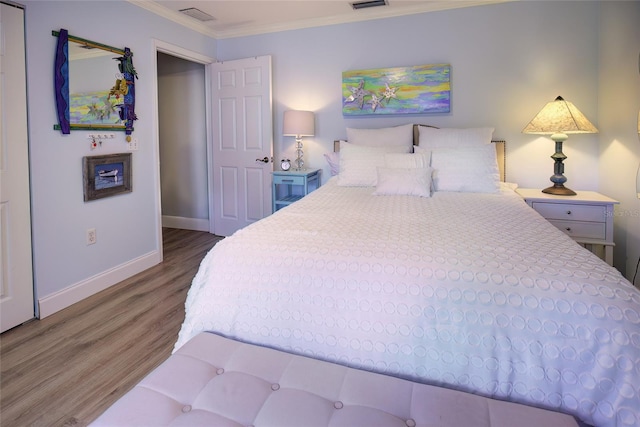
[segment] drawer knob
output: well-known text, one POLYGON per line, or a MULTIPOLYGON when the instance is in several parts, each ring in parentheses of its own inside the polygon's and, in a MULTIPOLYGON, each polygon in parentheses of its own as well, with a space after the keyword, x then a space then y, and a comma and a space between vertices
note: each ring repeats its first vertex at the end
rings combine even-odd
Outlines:
POLYGON ((572 211, 571 213, 571 210, 569 210, 565 213, 568 215, 571 215, 572 211))
POLYGON ((570 232, 571 231, 571 227, 567 227, 566 230, 566 231, 570 232))

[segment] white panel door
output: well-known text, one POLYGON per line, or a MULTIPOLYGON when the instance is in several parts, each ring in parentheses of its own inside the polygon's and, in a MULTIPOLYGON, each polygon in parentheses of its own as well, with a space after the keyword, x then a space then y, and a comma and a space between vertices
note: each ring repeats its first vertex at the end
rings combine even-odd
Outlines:
POLYGON ((0 185, 0 333, 34 317, 33 279, 31 252, 30 203, 26 99, 25 47, 24 42, 24 14, 23 9, 0 3, 0 185))
POLYGON ((212 65, 212 93, 213 134, 212 143, 213 169, 211 186, 213 193, 213 210, 212 233, 223 236, 229 236, 237 230, 270 214, 272 209, 271 196, 271 180, 273 143, 271 79, 271 56, 261 56, 252 58, 216 63, 212 65))

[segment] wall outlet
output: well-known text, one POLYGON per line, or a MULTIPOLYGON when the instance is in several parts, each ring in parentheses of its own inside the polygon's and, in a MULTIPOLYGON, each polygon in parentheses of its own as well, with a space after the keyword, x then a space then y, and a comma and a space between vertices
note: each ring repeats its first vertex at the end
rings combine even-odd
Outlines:
POLYGON ((139 148, 139 142, 137 138, 132 138, 130 142, 128 142, 129 150, 133 151, 137 151, 139 148))
POLYGON ((89 245, 95 244, 97 242, 97 238, 96 229, 94 228, 89 228, 88 230, 87 228, 86 240, 86 244, 89 245))

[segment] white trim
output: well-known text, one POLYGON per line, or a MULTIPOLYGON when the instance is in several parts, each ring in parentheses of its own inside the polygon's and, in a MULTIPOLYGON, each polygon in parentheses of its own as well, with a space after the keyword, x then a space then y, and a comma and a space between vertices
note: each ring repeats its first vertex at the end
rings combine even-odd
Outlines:
POLYGON ((403 16, 415 14, 478 6, 511 2, 516 0, 467 0, 426 2, 407 7, 397 8, 374 8, 361 10, 356 13, 343 14, 339 15, 262 25, 248 24, 222 30, 216 30, 201 22, 163 6, 152 0, 126 0, 133 4, 197 32, 211 37, 215 39, 222 39, 247 36, 307 28, 349 23, 403 16))
MULTIPOLYGON (((156 177, 155 186, 157 213, 157 233, 156 238, 160 253, 161 261, 163 256, 162 237, 162 227, 164 219, 162 213, 161 190, 159 134, 158 87, 157 53, 160 52, 193 62, 205 65, 205 80, 206 100, 205 104, 207 157, 208 188, 211 188, 212 172, 212 163, 210 149, 212 139, 211 114, 211 97, 210 68, 215 59, 210 57, 158 39, 152 39, 152 57, 156 59, 152 62, 151 83, 155 108, 152 117, 152 135, 153 151, 156 167, 154 172, 156 177)), ((214 227, 212 217, 213 201, 210 193, 208 198, 209 212, 209 220, 207 220, 207 228, 201 229, 201 224, 198 224, 198 230, 213 232, 214 227)))
POLYGON ((213 149, 213 134, 214 130, 212 113, 213 83, 212 78, 213 60, 205 65, 205 120, 206 132, 207 164, 208 205, 209 227, 209 233, 214 234, 215 225, 214 202, 213 192, 214 184, 213 149))
POLYGON ((159 129, 159 119, 158 82, 157 61, 158 43, 162 43, 152 38, 152 58, 151 65, 152 69, 150 74, 153 105, 155 105, 151 119, 152 143, 152 153, 155 166, 153 171, 155 178, 155 191, 154 191, 156 207, 156 246, 159 251, 159 255, 161 262, 163 259, 162 222, 161 182, 160 167, 159 129))
POLYGON ((204 219, 192 218, 172 216, 162 215, 162 226, 164 227, 190 230, 199 231, 204 231, 209 232, 209 219, 204 219))
POLYGON ((190 61, 206 65, 215 62, 215 59, 205 55, 184 48, 174 44, 157 39, 153 39, 154 52, 152 53, 161 52, 190 61))
POLYGON ((39 318, 42 319, 112 286, 137 274, 161 262, 158 251, 153 251, 137 258, 81 281, 55 293, 38 299, 39 313, 39 318))

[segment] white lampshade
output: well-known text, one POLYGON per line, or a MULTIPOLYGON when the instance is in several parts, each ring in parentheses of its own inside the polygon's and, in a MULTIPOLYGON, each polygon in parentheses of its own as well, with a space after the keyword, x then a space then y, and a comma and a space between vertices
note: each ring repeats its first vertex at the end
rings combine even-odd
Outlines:
POLYGON ((570 102, 566 101, 559 95, 555 100, 546 104, 543 108, 530 122, 523 130, 522 132, 526 134, 551 134, 550 138, 555 142, 556 148, 555 152, 551 157, 554 161, 554 174, 549 178, 554 185, 548 188, 545 188, 542 192, 555 195, 566 196, 576 195, 576 192, 564 186, 567 179, 564 175, 564 166, 563 161, 567 158, 562 151, 562 144, 568 138, 567 134, 582 133, 597 133, 598 129, 570 102))
POLYGON ((539 112, 523 130, 522 132, 526 134, 551 134, 562 133, 566 134, 579 133, 598 133, 596 127, 570 102, 566 101, 559 95, 554 101, 547 103, 543 109, 539 112))
POLYGON ((288 110, 284 112, 283 135, 286 136, 294 136, 298 137, 303 136, 314 136, 315 121, 313 112, 309 111, 288 110))

